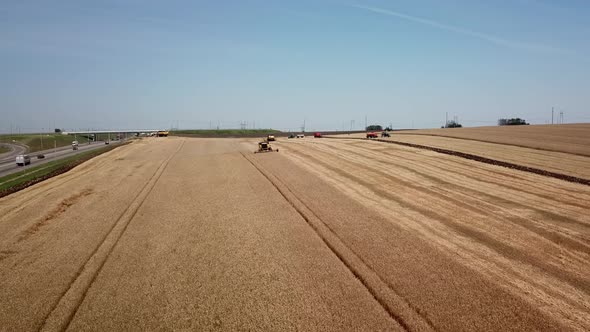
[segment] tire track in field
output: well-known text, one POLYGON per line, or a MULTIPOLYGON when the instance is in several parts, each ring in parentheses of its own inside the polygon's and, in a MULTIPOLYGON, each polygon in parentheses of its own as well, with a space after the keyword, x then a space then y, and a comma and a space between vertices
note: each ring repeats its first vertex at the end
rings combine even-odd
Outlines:
POLYGON ((279 179, 264 170, 260 164, 242 152, 242 156, 268 180, 271 184, 309 225, 319 237, 342 263, 360 282, 389 315, 407 331, 437 331, 432 322, 410 303, 402 297, 389 285, 369 266, 345 244, 331 228, 324 222, 279 179))
POLYGON ((141 189, 127 208, 123 212, 102 239, 75 276, 68 287, 57 301, 50 312, 43 320, 42 324, 39 328, 40 331, 64 331, 68 328, 84 298, 116 246, 140 208, 150 194, 173 157, 177 155, 184 145, 185 140, 182 140, 180 145, 168 158, 163 161, 143 187, 141 189))

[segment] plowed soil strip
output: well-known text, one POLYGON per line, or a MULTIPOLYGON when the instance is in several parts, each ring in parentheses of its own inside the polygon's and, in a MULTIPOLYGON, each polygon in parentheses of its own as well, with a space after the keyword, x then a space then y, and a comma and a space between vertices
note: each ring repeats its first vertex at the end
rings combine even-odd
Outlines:
MULTIPOLYGON (((566 181, 590 186, 590 179, 586 179, 540 169, 497 160, 471 154, 445 149, 410 143, 379 139, 370 139, 373 141, 388 143, 431 151, 463 158, 489 164, 508 168, 554 178, 566 181)), ((364 138, 349 138, 325 137, 332 139, 349 139, 368 140, 364 138)))
POLYGON ((290 191, 288 187, 277 178, 267 172, 255 161, 242 153, 245 159, 249 161, 278 191, 312 228, 319 236, 326 245, 351 272, 365 287, 367 290, 392 318, 396 321, 405 329, 409 331, 432 331, 436 330, 427 317, 421 315, 406 301, 387 285, 375 271, 371 269, 368 265, 349 248, 342 241, 307 205, 300 200, 290 191))
POLYGON ((60 299, 48 316, 45 319, 40 331, 62 331, 66 330, 92 284, 101 270, 109 256, 139 209, 155 185, 166 168, 171 159, 182 149, 184 142, 183 140, 176 151, 160 164, 156 171, 139 192, 135 199, 123 213, 88 259, 86 263, 72 282, 70 286, 60 299))

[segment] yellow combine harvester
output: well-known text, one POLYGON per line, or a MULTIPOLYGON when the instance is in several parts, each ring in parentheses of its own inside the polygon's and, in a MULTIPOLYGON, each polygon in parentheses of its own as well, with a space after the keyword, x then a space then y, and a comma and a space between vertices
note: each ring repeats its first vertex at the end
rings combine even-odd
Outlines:
POLYGON ((158 131, 157 134, 158 137, 167 137, 169 135, 169 131, 158 131))
POLYGON ((258 143, 258 150, 253 153, 257 153, 270 152, 276 151, 277 153, 279 150, 277 149, 273 150, 273 149, 270 144, 266 141, 263 141, 258 143))

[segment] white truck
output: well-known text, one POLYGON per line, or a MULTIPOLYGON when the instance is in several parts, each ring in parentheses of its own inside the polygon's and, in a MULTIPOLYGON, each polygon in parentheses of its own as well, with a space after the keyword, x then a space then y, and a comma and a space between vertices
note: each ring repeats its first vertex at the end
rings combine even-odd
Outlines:
POLYGON ((17 166, 23 166, 27 165, 31 163, 31 160, 29 155, 17 155, 16 158, 16 162, 17 166))
POLYGON ((72 142, 72 146, 73 150, 78 150, 78 148, 79 144, 77 140, 76 140, 72 142))

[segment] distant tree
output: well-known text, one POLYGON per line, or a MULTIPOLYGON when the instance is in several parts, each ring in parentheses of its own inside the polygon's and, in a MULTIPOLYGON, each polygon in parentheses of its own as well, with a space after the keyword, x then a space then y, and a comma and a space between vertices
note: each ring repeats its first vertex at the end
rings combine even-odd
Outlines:
POLYGON ((392 131, 393 129, 392 128, 388 126, 389 127, 387 127, 383 130, 388 131, 392 131))
POLYGON ((383 130, 381 125, 370 125, 366 127, 366 131, 381 131, 383 130))
POLYGON ((528 123, 526 123, 525 119, 515 118, 506 119, 508 118, 503 118, 498 120, 498 124, 499 126, 514 125, 528 125, 528 123))
POLYGON ((60 133, 63 131, 61 129, 57 128, 56 127, 54 131, 56 132, 54 133, 60 133))
POLYGON ((447 122, 446 125, 441 127, 442 128, 461 128, 462 126, 461 124, 453 120, 451 120, 447 122))

